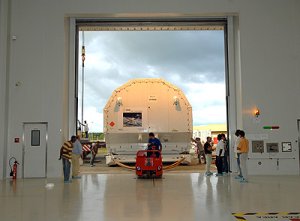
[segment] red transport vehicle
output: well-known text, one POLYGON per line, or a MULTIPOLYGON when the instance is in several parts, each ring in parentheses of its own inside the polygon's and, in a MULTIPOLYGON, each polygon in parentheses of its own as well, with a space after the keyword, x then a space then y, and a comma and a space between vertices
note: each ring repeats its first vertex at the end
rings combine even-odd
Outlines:
POLYGON ((136 175, 139 177, 152 177, 161 178, 163 173, 163 169, 161 153, 159 150, 141 150, 137 152, 136 157, 136 166, 135 164, 136 171, 136 175))

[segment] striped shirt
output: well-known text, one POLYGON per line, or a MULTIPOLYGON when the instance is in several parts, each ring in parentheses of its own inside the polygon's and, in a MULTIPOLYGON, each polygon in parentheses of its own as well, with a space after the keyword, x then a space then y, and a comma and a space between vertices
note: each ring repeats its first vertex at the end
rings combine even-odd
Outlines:
POLYGON ((60 150, 60 156, 65 159, 71 159, 72 157, 72 150, 73 146, 71 141, 66 141, 63 145, 60 150))

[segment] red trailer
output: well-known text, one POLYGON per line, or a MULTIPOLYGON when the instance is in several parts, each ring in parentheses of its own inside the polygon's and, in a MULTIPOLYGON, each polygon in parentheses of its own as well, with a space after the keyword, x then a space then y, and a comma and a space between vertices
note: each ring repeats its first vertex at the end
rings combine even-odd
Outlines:
POLYGON ((161 153, 159 150, 141 150, 136 153, 136 166, 135 164, 136 171, 136 175, 139 177, 144 177, 144 176, 148 177, 152 177, 161 178, 163 173, 162 167, 163 169, 161 153))

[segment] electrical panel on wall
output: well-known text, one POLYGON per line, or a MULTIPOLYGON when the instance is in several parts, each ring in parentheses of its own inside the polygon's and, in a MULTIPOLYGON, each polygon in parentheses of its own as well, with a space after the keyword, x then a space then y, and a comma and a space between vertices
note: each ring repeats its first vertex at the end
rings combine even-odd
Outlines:
POLYGON ((262 140, 253 140, 252 143, 252 153, 263 153, 264 151, 264 141, 262 140))
POLYGON ((278 143, 266 143, 267 151, 269 153, 278 153, 279 152, 279 148, 278 143))

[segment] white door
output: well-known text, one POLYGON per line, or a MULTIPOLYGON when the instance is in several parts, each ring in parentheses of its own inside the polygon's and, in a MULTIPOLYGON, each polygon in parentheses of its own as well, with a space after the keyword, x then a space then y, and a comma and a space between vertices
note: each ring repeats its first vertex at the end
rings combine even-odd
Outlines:
POLYGON ((42 178, 46 177, 46 168, 47 160, 46 162, 47 146, 47 123, 24 123, 24 129, 23 152, 23 178, 42 178))
MULTIPOLYGON (((300 170, 300 119, 297 120, 298 132, 298 140, 295 142, 298 143, 298 148, 299 154, 298 152, 299 156, 299 172, 300 170)), ((299 174, 300 176, 300 171, 299 174)))

